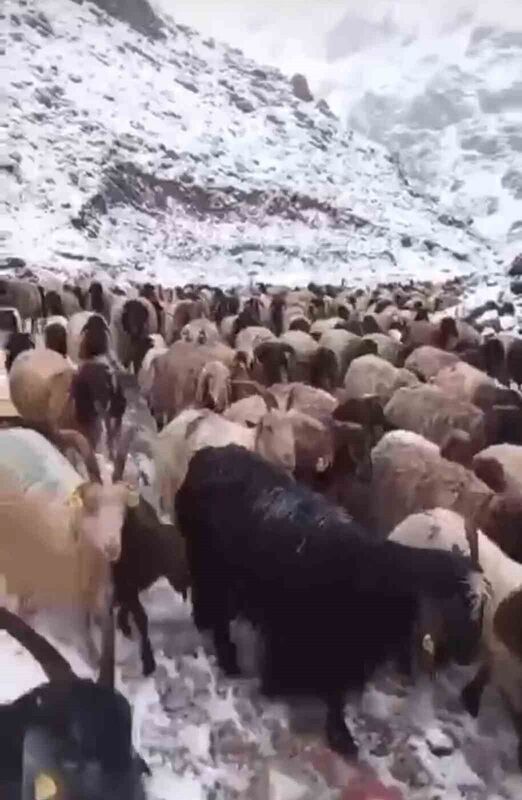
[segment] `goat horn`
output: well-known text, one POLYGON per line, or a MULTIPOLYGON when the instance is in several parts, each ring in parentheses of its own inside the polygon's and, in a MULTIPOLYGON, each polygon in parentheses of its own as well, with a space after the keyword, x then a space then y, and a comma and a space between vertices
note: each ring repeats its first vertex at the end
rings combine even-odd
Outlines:
POLYGON ((50 681, 72 680, 76 677, 70 665, 62 655, 44 638, 19 617, 5 608, 0 608, 0 628, 4 630, 26 648, 33 657, 40 665, 50 681))

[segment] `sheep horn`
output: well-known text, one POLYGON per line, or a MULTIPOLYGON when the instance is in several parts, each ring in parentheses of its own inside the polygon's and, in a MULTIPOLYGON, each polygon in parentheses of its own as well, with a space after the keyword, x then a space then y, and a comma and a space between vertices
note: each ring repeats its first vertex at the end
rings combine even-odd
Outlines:
POLYGON ((33 629, 22 619, 5 608, 0 608, 0 628, 4 630, 26 648, 31 655, 41 666, 49 681, 56 681, 73 680, 76 676, 67 660, 45 639, 33 629))
POLYGON ((68 429, 57 430, 56 436, 58 443, 64 448, 70 447, 75 449, 83 458, 90 480, 97 483, 102 483, 101 475, 98 463, 93 449, 86 438, 82 434, 77 431, 68 429))

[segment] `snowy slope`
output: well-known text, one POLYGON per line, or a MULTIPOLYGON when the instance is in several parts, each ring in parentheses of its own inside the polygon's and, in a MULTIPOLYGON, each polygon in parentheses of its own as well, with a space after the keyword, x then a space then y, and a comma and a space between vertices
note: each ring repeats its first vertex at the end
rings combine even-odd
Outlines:
POLYGON ((481 25, 471 15, 457 16, 451 24, 430 28, 428 17, 423 27, 406 36, 400 28, 369 26, 366 37, 357 48, 347 35, 357 22, 349 14, 330 34, 330 62, 321 88, 333 104, 357 130, 399 152, 402 163, 414 186, 430 193, 453 214, 473 217, 476 226, 483 234, 496 240, 511 258, 522 248, 522 30, 481 25))
POLYGON ((205 39, 187 27, 163 23, 143 0, 98 0, 94 3, 69 0, 6 0, 0 22, 7 35, 7 149, 1 160, 7 255, 33 266, 138 270, 178 281, 202 277, 221 282, 244 281, 252 272, 268 279, 302 282, 314 277, 357 280, 404 274, 433 274, 500 269, 494 251, 464 222, 442 213, 439 207, 413 190, 385 149, 344 128, 323 103, 300 101, 293 93, 291 81, 276 69, 259 66, 234 49, 205 39))

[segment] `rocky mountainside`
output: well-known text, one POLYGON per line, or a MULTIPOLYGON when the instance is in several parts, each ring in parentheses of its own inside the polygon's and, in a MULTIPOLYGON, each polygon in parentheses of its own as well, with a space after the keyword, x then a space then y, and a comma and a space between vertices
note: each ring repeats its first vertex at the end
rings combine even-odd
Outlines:
POLYGON ((178 281, 203 278, 224 283, 245 281, 252 273, 271 280, 305 281, 313 277, 356 280, 403 274, 429 275, 501 269, 496 253, 468 222, 445 212, 411 185, 398 163, 385 148, 342 126, 324 102, 311 100, 305 81, 284 76, 276 69, 259 66, 236 49, 205 39, 187 27, 162 20, 144 0, 6 0, 0 12, 0 27, 6 33, 7 147, 0 164, 5 186, 0 202, 6 205, 6 265, 45 265, 58 269, 101 268, 115 275, 122 268, 178 281))
POLYGON ((521 250, 522 236, 522 31, 481 25, 470 15, 460 16, 444 27, 417 31, 407 36, 398 28, 367 24, 356 47, 348 35, 356 26, 358 20, 349 15, 330 34, 330 72, 336 78, 322 89, 335 100, 335 109, 343 109, 349 123, 360 132, 400 153, 401 161, 413 186, 434 196, 451 214, 471 216, 482 234, 496 240, 511 257, 521 250))

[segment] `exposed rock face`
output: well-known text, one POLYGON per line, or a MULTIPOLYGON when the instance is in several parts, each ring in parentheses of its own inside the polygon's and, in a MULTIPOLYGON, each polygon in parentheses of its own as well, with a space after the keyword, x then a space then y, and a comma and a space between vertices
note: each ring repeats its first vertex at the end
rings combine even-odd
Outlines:
POLYGON ((305 102, 312 102, 314 98, 309 88, 307 78, 301 74, 295 74, 291 81, 294 94, 299 99, 305 102))
POLYGON ((262 275, 265 280, 305 283, 311 279, 366 281, 384 273, 409 276, 502 269, 494 252, 465 219, 444 213, 432 200, 410 186, 399 159, 340 124, 325 102, 314 103, 302 75, 290 80, 276 69, 256 64, 236 49, 203 38, 187 27, 164 22, 145 0, 13 0, 2 22, 10 48, 6 74, 8 133, 0 167, 6 188, 2 197, 6 233, 4 265, 25 263, 28 269, 48 267, 138 271, 140 278, 159 273, 177 283, 211 276, 216 282, 244 282, 248 275, 262 275))

